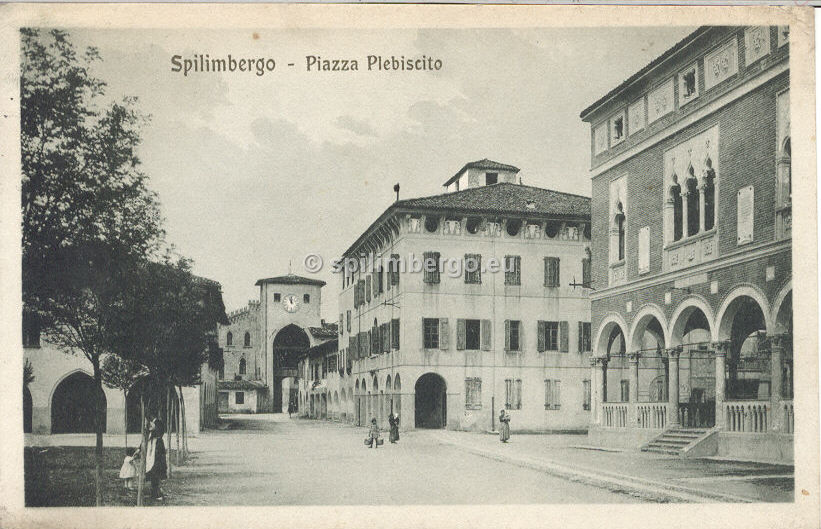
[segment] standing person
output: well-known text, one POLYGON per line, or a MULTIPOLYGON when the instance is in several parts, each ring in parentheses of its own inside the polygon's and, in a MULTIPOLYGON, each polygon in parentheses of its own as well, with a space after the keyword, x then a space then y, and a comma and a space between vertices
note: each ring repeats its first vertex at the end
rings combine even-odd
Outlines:
POLYGON ((149 436, 147 446, 142 452, 145 456, 146 460, 146 477, 151 481, 151 488, 152 498, 159 500, 163 499, 162 493, 160 489, 160 481, 167 478, 166 455, 166 449, 162 438, 164 434, 164 427, 160 418, 154 418, 149 425, 149 436))
POLYGON ((389 439, 392 444, 395 444, 399 439, 399 414, 391 414, 389 416, 390 432, 389 439))
POLYGON ((295 410, 294 402, 290 401, 288 406, 288 411, 289 417, 290 419, 292 414, 295 410))
POLYGON ((509 440, 510 436, 510 416, 505 409, 502 409, 499 416, 500 428, 500 440, 505 443, 509 440))
POLYGON ((372 418, 371 424, 369 430, 369 434, 370 443, 369 447, 376 449, 380 443, 379 444, 380 438, 379 440, 380 434, 376 419, 372 418))
POLYGON ((139 449, 135 449, 132 453, 125 456, 119 475, 120 478, 124 480, 124 487, 128 490, 134 490, 133 482, 137 472, 136 463, 135 458, 139 457, 139 449))

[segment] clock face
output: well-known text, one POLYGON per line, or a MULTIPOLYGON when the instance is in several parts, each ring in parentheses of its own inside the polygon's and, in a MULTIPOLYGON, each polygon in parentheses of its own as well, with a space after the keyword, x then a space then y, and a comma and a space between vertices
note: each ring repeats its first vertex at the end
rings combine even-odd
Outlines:
POLYGON ((296 296, 292 294, 284 296, 282 303, 284 308, 287 312, 294 313, 299 309, 299 304, 296 296))

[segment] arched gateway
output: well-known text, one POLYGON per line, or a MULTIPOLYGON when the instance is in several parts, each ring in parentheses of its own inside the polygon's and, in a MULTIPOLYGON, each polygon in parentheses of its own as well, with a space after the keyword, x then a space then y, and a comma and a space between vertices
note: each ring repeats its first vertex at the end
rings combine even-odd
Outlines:
POLYGON ((307 352, 310 347, 310 339, 304 330, 295 324, 289 324, 280 330, 276 335, 273 341, 274 376, 273 381, 273 412, 278 413, 287 410, 288 402, 296 402, 298 395, 298 389, 294 383, 297 373, 298 359, 307 352))
POLYGON ((447 422, 446 382, 440 375, 433 373, 426 373, 417 380, 415 387, 415 428, 444 428, 447 422))

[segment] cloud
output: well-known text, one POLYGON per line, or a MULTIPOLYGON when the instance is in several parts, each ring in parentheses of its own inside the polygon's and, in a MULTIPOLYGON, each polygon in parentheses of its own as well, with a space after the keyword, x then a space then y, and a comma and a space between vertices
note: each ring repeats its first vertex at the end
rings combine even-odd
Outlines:
POLYGON ((338 127, 352 132, 360 136, 367 136, 376 137, 377 133, 367 120, 358 119, 350 115, 344 115, 338 117, 335 122, 338 127))

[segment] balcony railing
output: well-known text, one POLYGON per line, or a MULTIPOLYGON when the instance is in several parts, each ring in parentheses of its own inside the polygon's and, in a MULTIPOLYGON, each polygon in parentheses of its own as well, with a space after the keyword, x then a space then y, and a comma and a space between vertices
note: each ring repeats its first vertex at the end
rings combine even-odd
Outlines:
POLYGON ((733 432, 763 433, 768 431, 768 423, 771 415, 769 403, 760 401, 733 401, 729 402, 725 402, 725 430, 733 432))
POLYGON ((603 417, 603 425, 606 427, 623 428, 628 426, 628 403, 603 403, 602 409, 603 417))
POLYGON ((637 413, 638 427, 646 429, 663 429, 666 425, 667 403, 654 403, 650 404, 644 403, 639 403, 637 407, 637 413))

